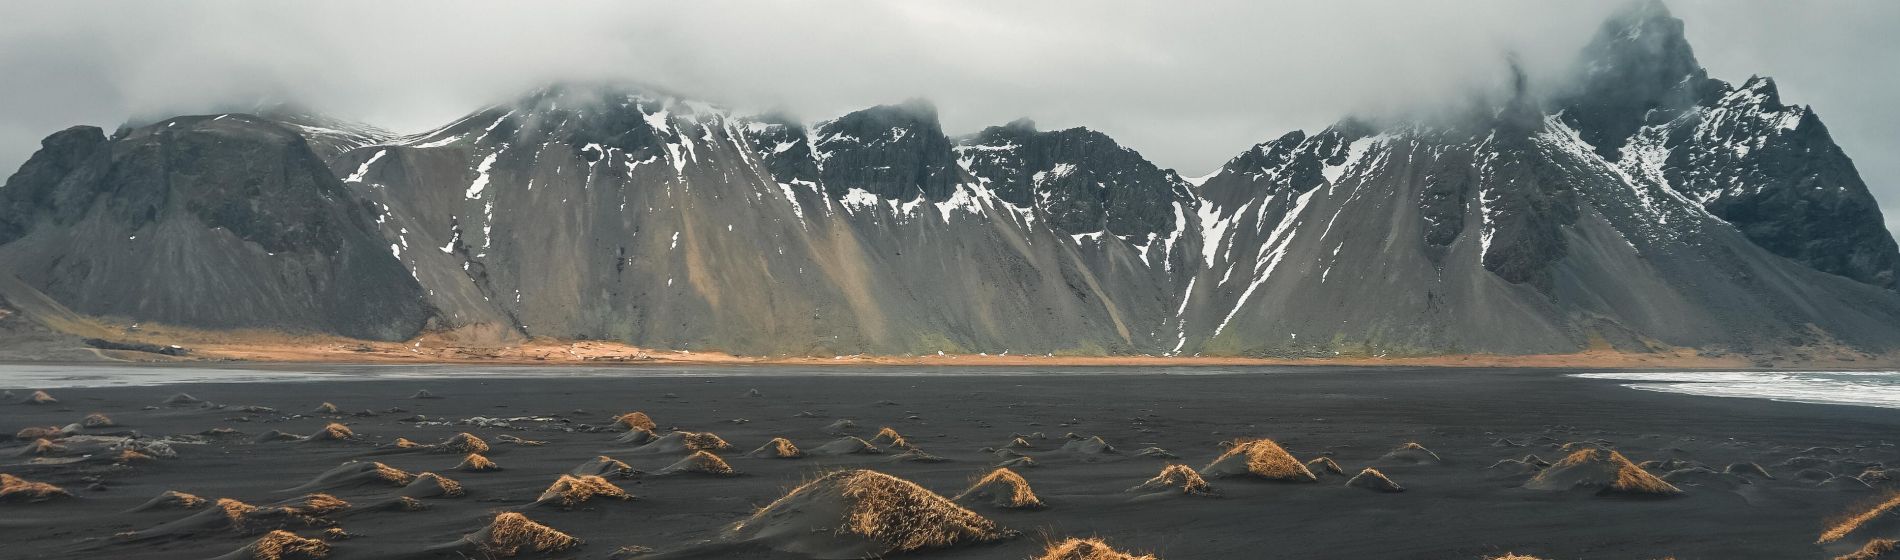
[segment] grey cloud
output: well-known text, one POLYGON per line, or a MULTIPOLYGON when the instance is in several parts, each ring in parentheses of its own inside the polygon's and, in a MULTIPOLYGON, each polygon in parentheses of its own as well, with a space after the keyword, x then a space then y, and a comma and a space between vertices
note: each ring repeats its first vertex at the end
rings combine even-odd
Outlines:
MULTIPOLYGON (((1076 1, 1043 2, 570 2, 537 4, 479 1, 272 3, 212 2, 125 3, 63 2, 13 7, 20 15, 0 24, 0 107, 0 167, 15 168, 47 133, 78 123, 112 127, 131 116, 198 111, 263 98, 296 100, 312 108, 400 131, 422 130, 554 80, 635 80, 749 110, 782 109, 806 119, 822 119, 873 104, 924 96, 936 102, 949 132, 967 132, 1027 115, 1046 128, 1087 125, 1110 134, 1165 166, 1198 176, 1252 144, 1297 128, 1316 129, 1349 114, 1377 114, 1440 105, 1503 85, 1506 52, 1521 58, 1535 80, 1556 77, 1615 3, 1474 0, 1453 2, 1076 1)), ((1869 1, 1815 5, 1761 1, 1678 0, 1671 3, 1712 76, 1737 81, 1755 72, 1778 77, 1786 101, 1815 105, 1883 200, 1900 205, 1900 163, 1883 156, 1900 147, 1900 111, 1890 100, 1900 72, 1880 61, 1900 53, 1900 42, 1883 27, 1900 19, 1900 3, 1869 1)))

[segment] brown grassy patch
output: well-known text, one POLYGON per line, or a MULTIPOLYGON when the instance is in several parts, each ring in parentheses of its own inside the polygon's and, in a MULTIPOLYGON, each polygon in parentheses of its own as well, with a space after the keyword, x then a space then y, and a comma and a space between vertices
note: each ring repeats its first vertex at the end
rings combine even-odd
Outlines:
POLYGON ((1167 489, 1179 489, 1182 493, 1190 495, 1211 495, 1213 491, 1210 484, 1197 472, 1187 465, 1179 464, 1172 464, 1164 467, 1156 476, 1129 490, 1133 492, 1138 491, 1155 491, 1167 489))
POLYGON ((462 453, 484 453, 489 451, 490 447, 483 439, 466 432, 462 432, 453 435, 440 445, 445 449, 462 453))
POLYGON ((1869 541, 1861 548, 1851 553, 1836 557, 1835 560, 1880 560, 1884 558, 1889 558, 1899 545, 1894 539, 1877 538, 1869 541))
POLYGON ((878 472, 866 470, 846 470, 831 473, 800 486, 734 527, 741 532, 748 527, 792 526, 804 534, 829 533, 836 536, 861 538, 872 544, 871 556, 962 544, 993 541, 1015 535, 993 522, 917 484, 878 472), (833 518, 813 518, 812 511, 828 511, 841 506, 843 515, 833 518))
POLYGON ((803 456, 803 452, 789 440, 781 437, 773 439, 747 455, 754 457, 781 458, 798 458, 803 456))
POLYGON ((24 402, 24 404, 44 405, 45 404, 57 404, 59 401, 43 390, 35 390, 24 402))
POLYGON ((71 497, 70 493, 54 485, 40 482, 33 482, 8 474, 0 473, 0 502, 23 503, 33 503, 42 502, 54 499, 71 497))
POLYGON ((282 530, 272 530, 248 547, 254 560, 320 560, 329 556, 330 548, 328 544, 318 539, 300 537, 293 533, 282 530))
POLYGON ((1343 475, 1343 470, 1338 463, 1329 457, 1322 456, 1306 462, 1308 469, 1316 474, 1320 473, 1324 473, 1336 475, 1343 475))
POLYGON ((614 422, 618 426, 630 429, 638 429, 650 431, 657 430, 657 425, 646 413, 636 411, 623 414, 616 417, 614 422))
POLYGON ((408 494, 421 493, 416 495, 436 496, 453 498, 462 496, 465 492, 458 482, 431 472, 424 472, 416 475, 415 479, 408 487, 415 487, 412 492, 404 492, 408 494))
POLYGON ((730 444, 717 435, 709 432, 681 432, 686 450, 698 451, 705 450, 722 450, 730 448, 730 444))
POLYGON ((1274 441, 1266 438, 1237 440, 1232 447, 1202 471, 1219 476, 1226 475, 1245 475, 1272 480, 1302 482, 1314 482, 1318 479, 1310 470, 1274 441))
POLYGON ((907 449, 911 446, 906 439, 892 428, 888 427, 881 427, 871 440, 871 442, 882 444, 892 447, 902 449, 907 449))
POLYGON ((505 512, 497 515, 486 528, 465 538, 476 544, 480 553, 489 557, 512 557, 524 550, 541 553, 565 551, 581 544, 581 540, 531 520, 524 515, 514 512, 505 512))
POLYGON ((41 438, 35 440, 19 452, 19 456, 57 456, 65 453, 69 450, 64 446, 58 444, 48 439, 41 438))
POLYGON ((707 451, 701 450, 693 453, 687 457, 659 471, 665 474, 681 474, 686 473, 715 475, 720 476, 733 476, 739 473, 721 458, 707 451))
POLYGON ((353 431, 348 427, 339 423, 329 423, 319 431, 310 435, 308 439, 319 441, 328 441, 352 439, 356 436, 353 431))
POLYGON ((1152 555, 1137 555, 1116 550, 1100 539, 1094 538, 1069 538, 1060 542, 1051 544, 1041 555, 1037 556, 1032 560, 1158 560, 1152 555))
POLYGON ((1044 503, 1035 495, 1027 481, 1017 473, 1007 468, 998 468, 972 483, 970 487, 953 499, 959 503, 971 498, 986 499, 996 506, 1011 509, 1036 509, 1045 507, 1044 503))
POLYGON ((603 497, 620 500, 631 500, 632 496, 624 490, 601 477, 592 475, 575 476, 562 474, 559 479, 541 494, 535 503, 540 504, 551 503, 567 508, 587 501, 595 497, 603 497))
POLYGON ((488 472, 502 470, 499 466, 491 460, 480 454, 472 453, 466 456, 462 462, 455 467, 457 470, 465 472, 488 472))
POLYGON ((103 413, 95 412, 89 414, 82 419, 80 423, 83 427, 90 428, 98 428, 113 427, 117 424, 103 413))
POLYGON ((1402 492, 1404 488, 1379 471, 1373 468, 1365 468, 1346 483, 1350 486, 1384 492, 1402 492))
POLYGON ((36 426, 20 429, 14 436, 15 440, 28 441, 51 438, 57 438, 61 436, 62 432, 61 428, 54 426, 47 426, 45 427, 36 426))
POLYGON ((1529 488, 1558 489, 1562 486, 1597 486, 1604 493, 1656 496, 1669 496, 1680 494, 1681 490, 1637 466, 1617 451, 1602 448, 1580 447, 1560 461, 1543 470, 1524 485, 1529 488))
POLYGON ((1884 496, 1880 502, 1857 514, 1849 515, 1831 523, 1828 529, 1824 531, 1816 543, 1823 544, 1838 541, 1870 522, 1881 516, 1886 515, 1900 507, 1900 493, 1884 496))
POLYGON ((195 509, 207 505, 209 501, 192 494, 176 491, 166 491, 149 501, 132 509, 131 511, 144 511, 158 509, 195 509))
POLYGON ((325 414, 338 414, 341 410, 335 405, 328 402, 322 402, 317 408, 313 410, 314 413, 325 414))

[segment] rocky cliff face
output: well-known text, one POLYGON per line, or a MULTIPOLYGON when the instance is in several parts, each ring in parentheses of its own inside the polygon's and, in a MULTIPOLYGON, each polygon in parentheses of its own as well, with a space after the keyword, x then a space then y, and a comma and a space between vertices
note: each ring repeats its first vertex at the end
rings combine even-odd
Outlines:
POLYGON ((262 118, 238 116, 182 117, 132 130, 109 141, 98 128, 79 127, 56 134, 0 190, 8 236, 0 239, 0 267, 76 310, 89 314, 212 328, 258 328, 327 332, 372 339, 404 339, 417 333, 433 314, 419 286, 388 254, 364 203, 349 193, 297 132, 262 118))
POLYGON ((779 116, 747 117, 654 89, 580 85, 550 87, 420 135, 401 138, 313 116, 175 118, 108 141, 96 129, 61 132, 0 191, 0 259, 38 288, 85 312, 213 327, 268 326, 400 339, 423 325, 492 341, 532 336, 617 340, 645 346, 759 354, 1124 353, 1305 356, 1456 353, 1554 353, 1606 346, 1633 351, 1680 346, 1753 352, 1836 344, 1878 353, 1900 347, 1900 296, 1891 291, 1896 250, 1864 185, 1811 109, 1784 105, 1766 78, 1734 86, 1706 77, 1682 37, 1682 24, 1656 4, 1640 4, 1611 20, 1581 58, 1575 89, 1549 99, 1523 92, 1495 107, 1417 121, 1346 120, 1317 133, 1291 132, 1242 152, 1197 186, 1088 128, 1043 132, 1025 119, 952 140, 922 101, 870 108, 810 126, 779 116), (204 305, 211 288, 239 295, 230 309, 204 305), (138 243, 182 243, 154 261, 138 243), (137 275, 139 284, 92 279, 137 275))

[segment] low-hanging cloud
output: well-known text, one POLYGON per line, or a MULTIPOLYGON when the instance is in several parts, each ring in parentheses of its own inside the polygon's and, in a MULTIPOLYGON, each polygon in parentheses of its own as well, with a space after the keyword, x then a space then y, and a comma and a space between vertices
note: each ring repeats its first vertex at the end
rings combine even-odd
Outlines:
MULTIPOLYGON (((1348 114, 1379 114, 1447 104, 1505 83, 1507 53, 1519 59, 1535 81, 1559 77, 1614 3, 1470 1, 1188 2, 1086 1, 1010 2, 734 1, 533 3, 434 0, 418 2, 64 2, 17 6, 0 28, 0 107, 0 167, 14 169, 46 134, 76 123, 112 127, 132 117, 195 112, 267 100, 284 100, 398 131, 420 131, 552 81, 635 80, 745 110, 779 109, 812 121, 917 96, 933 100, 953 135, 1027 116, 1046 128, 1085 126, 1104 131, 1163 165, 1199 176, 1247 147, 1293 129, 1322 127, 1348 114)), ((1900 71, 1866 62, 1900 55, 1900 44, 1882 23, 1900 20, 1897 3, 1871 1, 1813 6, 1763 1, 1679 0, 1671 3, 1712 76, 1736 81, 1751 73, 1778 75, 1787 102, 1815 104, 1881 198, 1900 204, 1900 164, 1871 156, 1900 149, 1900 110, 1890 102, 1900 71)))

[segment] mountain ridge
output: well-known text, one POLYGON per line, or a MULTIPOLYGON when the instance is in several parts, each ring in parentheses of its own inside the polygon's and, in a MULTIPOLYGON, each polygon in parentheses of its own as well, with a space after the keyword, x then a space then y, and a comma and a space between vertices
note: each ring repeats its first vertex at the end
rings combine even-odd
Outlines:
POLYGON ((1580 57, 1578 89, 1546 97, 1522 89, 1489 112, 1432 121, 1346 119, 1315 134, 1296 130, 1241 152, 1198 184, 1085 127, 1040 131, 1026 119, 951 138, 927 101, 885 104, 808 125, 778 116, 739 114, 646 86, 559 84, 470 113, 442 128, 403 137, 300 114, 179 118, 125 131, 113 139, 58 134, 0 190, 0 262, 30 268, 66 260, 73 248, 48 241, 20 244, 15 239, 85 238, 102 249, 131 242, 62 228, 62 206, 44 195, 47 183, 78 184, 87 152, 145 140, 192 122, 256 122, 301 137, 281 147, 289 162, 320 162, 327 177, 308 184, 265 179, 229 202, 312 195, 336 211, 302 220, 265 220, 281 233, 248 230, 240 205, 200 212, 196 222, 257 249, 206 243, 179 248, 181 255, 260 251, 266 269, 279 250, 314 246, 297 270, 327 269, 315 282, 234 267, 202 267, 186 277, 112 290, 191 293, 181 287, 233 274, 284 293, 332 293, 340 261, 378 271, 345 298, 364 298, 372 285, 397 284, 374 328, 347 324, 358 302, 298 295, 323 322, 223 314, 214 317, 95 301, 55 274, 22 277, 81 312, 215 328, 265 328, 403 340, 424 332, 513 344, 531 338, 609 340, 651 348, 727 351, 753 355, 988 353, 1143 354, 1286 357, 1561 353, 1605 346, 1628 353, 1699 347, 1713 352, 1778 353, 1800 348, 1847 348, 1868 355, 1900 348, 1900 297, 1892 279, 1899 254, 1871 196, 1811 108, 1783 105, 1770 79, 1752 78, 1738 87, 1706 77, 1682 35, 1682 24, 1659 3, 1639 3, 1607 21, 1580 57))

